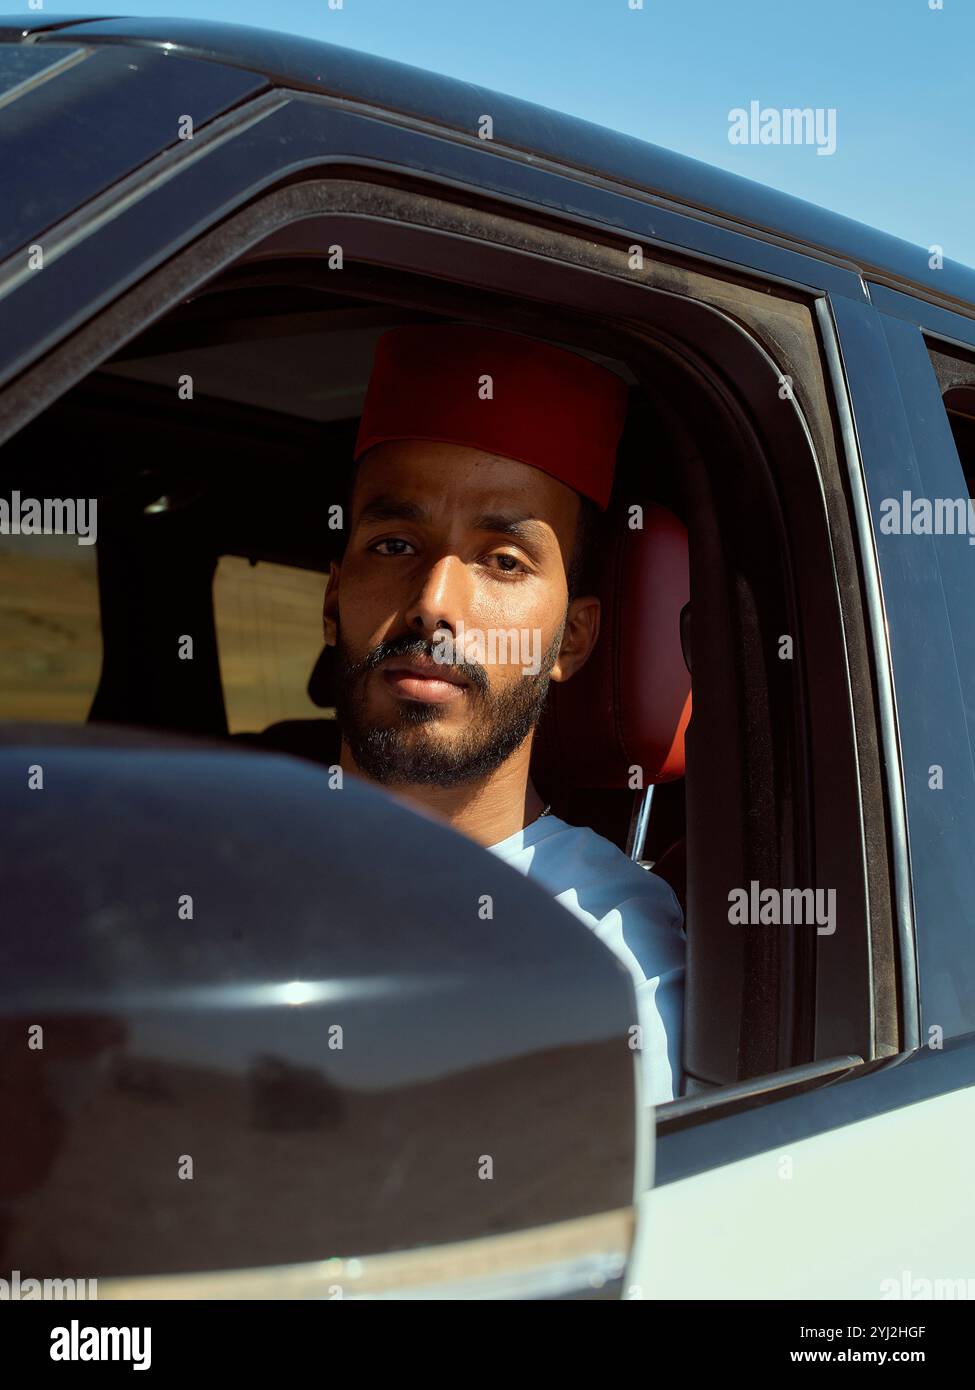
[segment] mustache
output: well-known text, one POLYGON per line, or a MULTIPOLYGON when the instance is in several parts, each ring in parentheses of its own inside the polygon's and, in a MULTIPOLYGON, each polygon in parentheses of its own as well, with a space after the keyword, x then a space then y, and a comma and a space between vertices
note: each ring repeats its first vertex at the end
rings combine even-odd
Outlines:
MULTIPOLYGON (((396 657, 427 657, 436 661, 436 651, 432 644, 421 638, 407 633, 380 643, 360 662, 349 673, 354 676, 366 674, 382 665, 386 661, 396 657)), ((466 680, 481 694, 489 692, 489 681, 485 669, 477 663, 461 662, 449 664, 439 661, 438 665, 466 680)))

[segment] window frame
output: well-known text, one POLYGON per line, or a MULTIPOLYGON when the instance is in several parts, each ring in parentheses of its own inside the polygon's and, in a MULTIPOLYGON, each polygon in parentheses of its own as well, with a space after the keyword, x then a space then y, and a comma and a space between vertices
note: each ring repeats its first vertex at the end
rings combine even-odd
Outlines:
POLYGON ((966 1038, 975 1028, 975 939, 969 919, 975 876, 970 850, 975 784, 971 718, 967 718, 961 669, 975 670, 975 624, 952 595, 960 590, 966 547, 951 536, 911 538, 912 542, 880 530, 881 502, 909 491, 915 496, 966 496, 968 492, 944 403, 932 352, 975 353, 975 309, 957 313, 916 296, 870 284, 873 307, 838 305, 839 339, 852 393, 855 432, 862 457, 891 651, 894 705, 905 809, 901 851, 913 907, 918 1010, 911 1047, 940 1049, 939 1028, 945 1041, 966 1038), (927 781, 935 763, 945 768, 945 785, 935 796, 927 781))
MULTIPOLYGON (((46 399, 65 390, 63 373, 76 381, 194 289, 210 281, 215 273, 215 255, 224 267, 238 261, 242 250, 267 234, 272 193, 178 255, 96 317, 17 384, 16 393, 32 386, 46 399)), ((749 336, 745 328, 728 314, 657 285, 637 285, 631 280, 594 271, 591 260, 610 240, 620 246, 626 234, 604 235, 601 249, 581 236, 579 225, 569 224, 555 232, 549 219, 522 214, 522 220, 504 218, 511 244, 491 244, 475 235, 454 234, 452 249, 458 260, 466 260, 480 285, 490 282, 495 291, 505 288, 498 271, 513 267, 523 276, 526 256, 532 260, 534 302, 565 308, 567 294, 591 303, 595 282, 604 301, 608 293, 628 309, 639 291, 665 297, 673 311, 680 307, 708 320, 712 329, 717 318, 726 320, 730 329, 749 336), (532 226, 548 240, 546 254, 525 248, 525 227, 532 226), (581 265, 563 257, 570 246, 577 251, 581 265)), ((401 268, 430 270, 433 264, 446 281, 445 238, 440 227, 406 225, 389 210, 396 204, 391 188, 348 180, 342 183, 319 181, 331 200, 326 215, 333 226, 341 210, 337 201, 343 187, 360 199, 375 199, 371 213, 381 231, 383 262, 389 265, 391 241, 397 240, 401 268)), ((727 1103, 733 1107, 744 1099, 744 1091, 769 1098, 815 1080, 806 1065, 728 1087, 727 1103)), ((750 282, 766 295, 799 298, 809 305, 822 297, 822 289, 807 284, 800 293, 765 275, 735 277, 721 261, 708 262, 708 271, 728 283, 750 282)), ((678 1103, 684 1123, 708 1118, 722 1107, 718 1092, 678 1103)), ((860 1061, 858 1053, 842 1052, 814 1062, 817 1077, 843 1074, 860 1061)), ((295 187, 282 191, 282 225, 296 224, 295 187)), ((838 594, 839 602, 860 607, 859 594, 838 594)), ((654 256, 654 265, 672 265, 671 258, 654 256)), ((684 279, 688 271, 678 264, 673 272, 684 279)), ((363 202, 351 215, 362 217, 363 202)), ((852 528, 847 541, 855 552, 852 528)), ((871 1012, 874 1001, 860 1001, 871 1012)), ((497 225, 503 218, 493 213, 497 225)))

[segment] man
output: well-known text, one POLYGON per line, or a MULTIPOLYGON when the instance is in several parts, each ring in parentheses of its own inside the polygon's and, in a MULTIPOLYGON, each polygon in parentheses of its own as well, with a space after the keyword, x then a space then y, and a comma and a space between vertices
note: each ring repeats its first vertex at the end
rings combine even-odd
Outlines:
POLYGON ((356 461, 342 562, 332 566, 324 603, 325 642, 335 646, 342 769, 383 785, 426 812, 442 818, 542 885, 598 935, 625 963, 636 983, 647 1103, 673 1099, 679 1092, 684 948, 681 911, 671 888, 590 829, 570 826, 550 813, 529 777, 532 740, 550 681, 567 681, 587 661, 599 634, 600 602, 580 583, 590 520, 607 506, 628 391, 618 376, 580 355, 515 333, 451 324, 394 328, 379 341, 354 453, 356 461))

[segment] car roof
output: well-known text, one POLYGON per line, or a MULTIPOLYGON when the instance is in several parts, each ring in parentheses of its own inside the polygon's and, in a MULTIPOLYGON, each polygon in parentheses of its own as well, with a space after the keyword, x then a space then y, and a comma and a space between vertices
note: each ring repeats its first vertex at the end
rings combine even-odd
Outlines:
POLYGON ((694 212, 785 243, 805 253, 849 263, 864 274, 931 297, 952 299, 975 310, 975 269, 946 259, 939 270, 929 265, 931 251, 801 199, 629 135, 472 84, 334 44, 259 28, 197 19, 30 15, 0 16, 0 42, 118 44, 163 48, 171 54, 247 69, 276 86, 321 93, 471 135, 486 112, 493 118, 493 145, 572 168, 593 179, 611 180, 694 212))

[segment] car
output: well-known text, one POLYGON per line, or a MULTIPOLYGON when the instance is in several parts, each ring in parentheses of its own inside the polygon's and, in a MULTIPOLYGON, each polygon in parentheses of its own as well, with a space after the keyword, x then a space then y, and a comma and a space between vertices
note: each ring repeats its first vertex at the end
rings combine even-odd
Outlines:
POLYGON ((3 1165, 0 1264, 36 1278, 97 1277, 99 1297, 780 1299, 972 1297, 975 1228, 968 1158, 975 1129, 975 608, 975 270, 667 150, 477 87, 328 44, 206 20, 44 16, 0 19, 5 209, 0 287, 0 697, 5 923, 1 951, 4 1131, 18 1136, 3 1165), (329 666, 319 638, 322 580, 341 543, 345 479, 376 338, 390 325, 460 319, 536 334, 611 365, 631 386, 601 583, 605 634, 585 671, 549 698, 532 770, 558 814, 595 829, 672 885, 684 908, 687 955, 682 1094, 654 1110, 645 1103, 632 1039, 633 987, 620 962, 557 903, 471 842, 372 787, 342 781, 329 666))

